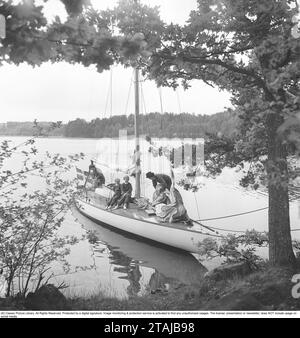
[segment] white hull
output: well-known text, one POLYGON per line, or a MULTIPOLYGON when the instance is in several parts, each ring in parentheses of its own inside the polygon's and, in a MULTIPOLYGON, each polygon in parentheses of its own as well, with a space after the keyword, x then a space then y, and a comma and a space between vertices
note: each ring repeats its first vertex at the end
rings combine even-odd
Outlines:
POLYGON ((153 222, 148 217, 143 218, 138 212, 136 215, 136 219, 134 210, 124 210, 108 211, 80 199, 76 199, 76 206, 82 214, 95 220, 120 230, 154 241, 186 251, 193 253, 199 253, 199 247, 198 243, 202 241, 204 238, 209 236, 201 232, 190 229, 178 224, 164 224, 153 222))
POLYGON ((139 265, 153 269, 164 275, 165 277, 178 280, 185 284, 198 284, 203 278, 207 270, 192 254, 181 250, 174 249, 170 250, 169 247, 164 247, 161 245, 153 245, 154 242, 148 243, 145 241, 138 240, 132 235, 124 236, 123 234, 119 234, 115 229, 99 225, 83 216, 78 210, 72 210, 74 215, 86 230, 92 231, 100 241, 106 243, 108 248, 112 252, 116 251, 120 252, 126 256, 134 259, 139 265))

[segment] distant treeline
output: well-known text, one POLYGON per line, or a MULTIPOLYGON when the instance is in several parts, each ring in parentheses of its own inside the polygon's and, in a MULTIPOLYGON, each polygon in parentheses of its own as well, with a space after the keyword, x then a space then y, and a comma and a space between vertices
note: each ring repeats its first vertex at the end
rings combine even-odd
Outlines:
POLYGON ((53 129, 52 127, 53 123, 51 122, 38 122, 37 125, 33 122, 9 122, 5 123, 0 123, 0 136, 31 136, 35 135, 46 136, 54 136, 59 137, 57 136, 64 137, 64 131, 65 125, 61 125, 61 127, 53 129))
MULTIPOLYGON (((154 137, 165 137, 169 138, 178 137, 203 137, 207 134, 215 134, 220 133, 225 136, 230 137, 236 133, 236 129, 238 122, 238 118, 233 112, 223 112, 212 115, 197 115, 185 113, 180 114, 166 113, 162 114, 158 113, 152 113, 140 116, 140 133, 154 137)), ((62 124, 60 128, 50 131, 48 136, 76 137, 87 138, 119 137, 119 130, 126 129, 128 135, 134 135, 134 115, 125 116, 125 115, 101 119, 97 118, 89 122, 83 119, 77 119, 66 124, 62 124)), ((0 135, 8 135, 29 136, 34 134, 35 130, 33 123, 27 122, 8 122, 5 124, 0 124, 0 135)), ((47 130, 51 123, 49 122, 43 122, 38 124, 47 130)))

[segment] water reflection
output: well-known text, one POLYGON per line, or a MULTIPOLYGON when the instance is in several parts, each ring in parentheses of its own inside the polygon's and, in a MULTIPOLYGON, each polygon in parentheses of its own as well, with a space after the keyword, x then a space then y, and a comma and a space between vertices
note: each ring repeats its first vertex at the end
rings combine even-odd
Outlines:
POLYGON ((82 225, 85 230, 90 234, 93 239, 91 244, 95 255, 99 257, 104 255, 105 251, 103 245, 107 248, 109 261, 115 272, 119 273, 118 279, 128 280, 127 295, 136 295, 161 289, 166 289, 170 284, 178 282, 190 285, 199 283, 207 270, 192 254, 166 248, 162 246, 138 240, 131 236, 121 234, 93 222, 79 213, 77 210, 73 210, 73 214, 82 225), (95 236, 99 239, 95 242, 95 236))
POLYGON ((107 245, 110 251, 109 260, 110 258, 110 263, 114 265, 113 270, 122 274, 119 278, 127 280, 129 283, 127 290, 128 295, 137 295, 140 293, 141 289, 140 281, 142 276, 139 265, 139 262, 129 257, 123 253, 114 249, 108 245, 107 245))
MULTIPOLYGON (((140 266, 137 264, 131 264, 132 260, 129 259, 129 262, 127 266, 114 267, 114 271, 116 271, 125 274, 125 276, 118 277, 121 279, 126 279, 129 283, 128 287, 127 288, 127 292, 129 296, 136 295, 140 294, 141 288, 141 280, 142 274, 140 270, 140 266)), ((114 263, 114 261, 111 262, 114 263)))

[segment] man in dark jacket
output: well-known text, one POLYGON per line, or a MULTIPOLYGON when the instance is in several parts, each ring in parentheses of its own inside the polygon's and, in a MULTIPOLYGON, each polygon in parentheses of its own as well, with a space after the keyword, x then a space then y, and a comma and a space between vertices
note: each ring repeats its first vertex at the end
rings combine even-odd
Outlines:
POLYGON ((155 174, 152 172, 148 172, 146 175, 147 178, 151 180, 152 180, 153 187, 156 188, 157 183, 160 183, 164 188, 164 189, 168 188, 166 189, 170 190, 172 184, 172 180, 171 179, 168 175, 162 174, 155 174))

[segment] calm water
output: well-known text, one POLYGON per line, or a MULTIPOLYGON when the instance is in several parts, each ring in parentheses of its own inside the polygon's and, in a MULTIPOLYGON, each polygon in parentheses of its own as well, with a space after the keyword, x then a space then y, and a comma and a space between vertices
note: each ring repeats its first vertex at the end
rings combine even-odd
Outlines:
MULTIPOLYGON (((76 210, 71 210, 66 216, 62 229, 62 233, 80 236, 92 231, 96 236, 92 242, 87 239, 74 246, 68 259, 72 266, 73 274, 63 275, 59 266, 52 266, 58 276, 51 282, 58 282, 65 281, 70 287, 64 292, 68 294, 86 296, 101 292, 108 296, 122 298, 134 294, 141 294, 177 283, 192 284, 199 283, 205 272, 219 264, 219 260, 199 262, 199 256, 183 253, 140 241, 130 236, 125 236, 96 224, 79 214, 76 210)), ((195 219, 204 219, 239 213, 268 206, 266 194, 246 190, 238 186, 239 177, 243 174, 230 170, 225 170, 223 174, 216 179, 204 179, 202 188, 196 193, 181 191, 190 216, 195 219)), ((41 156, 46 151, 67 155, 82 152, 86 154, 86 158, 80 163, 79 167, 86 169, 91 158, 96 158, 103 164, 102 168, 108 181, 113 180, 114 176, 105 166, 124 168, 130 164, 128 157, 133 145, 131 141, 126 143, 108 139, 99 140, 89 139, 64 139, 40 138, 36 144, 41 156)), ((219 220, 202 222, 208 225, 227 229, 238 230, 255 229, 261 231, 267 230, 267 209, 256 213, 219 220)), ((152 158, 147 151, 148 143, 142 142, 142 151, 145 155, 142 159, 144 170, 168 173, 168 164, 159 158, 152 158)), ((292 202, 291 207, 291 228, 299 228, 300 206, 299 202, 292 202)), ((150 181, 143 179, 143 195, 152 196, 153 189, 150 181)), ((16 137, 0 137, 0 141, 8 138, 18 145, 26 138, 16 137)), ((293 232, 293 237, 300 239, 300 232, 293 232)), ((19 166, 18 157, 13 163, 15 168, 19 166)), ((31 177, 31 184, 35 186, 35 178, 31 177)), ((266 255, 265 249, 261 254, 266 255)))

